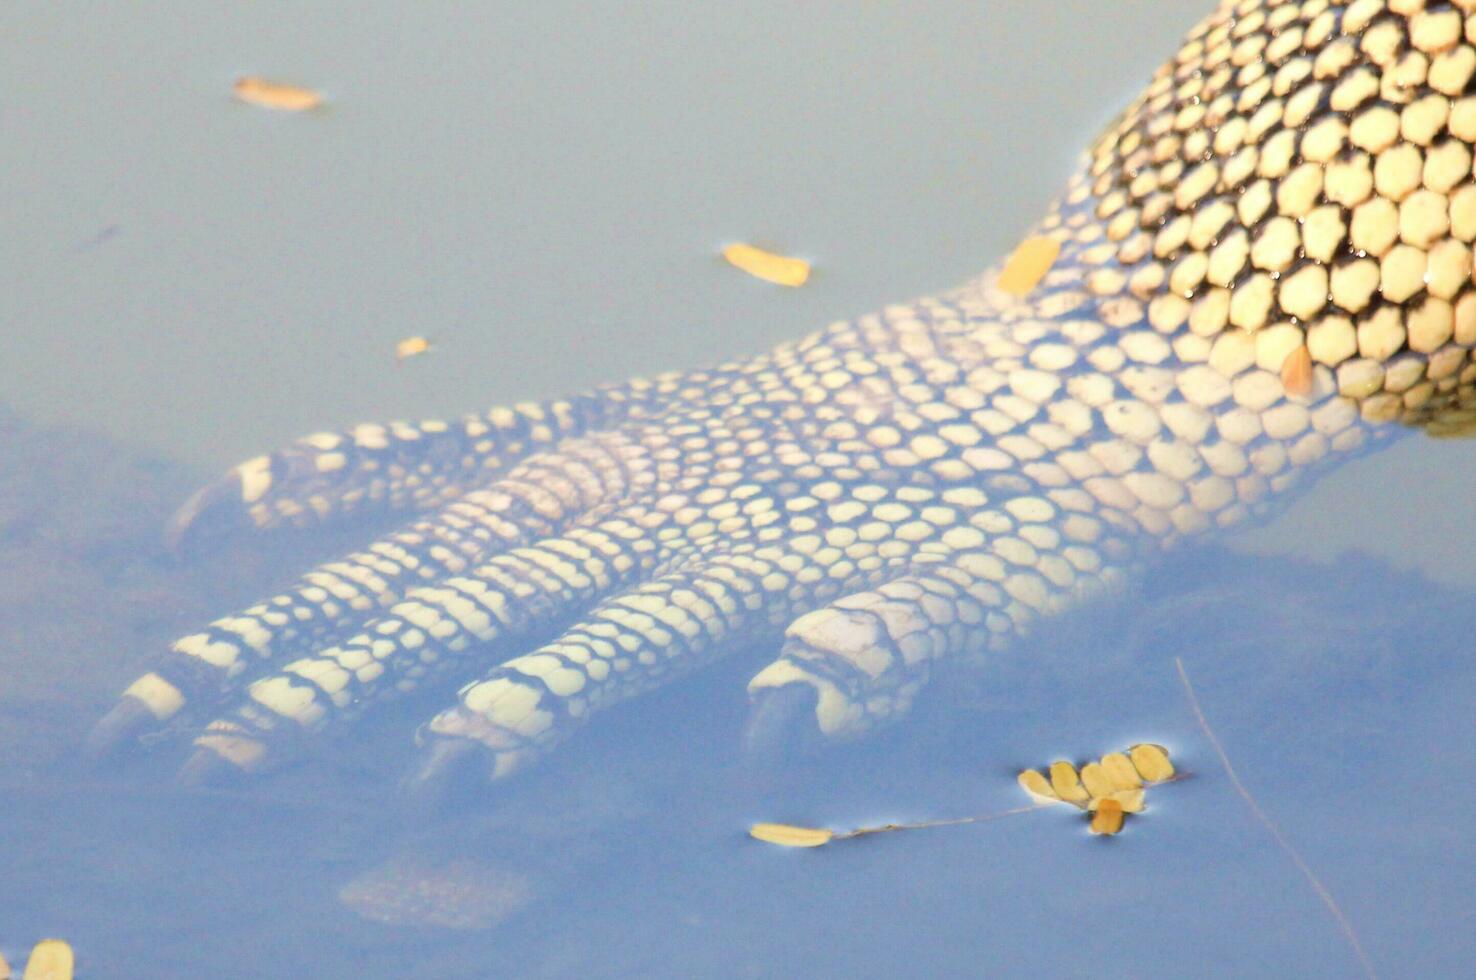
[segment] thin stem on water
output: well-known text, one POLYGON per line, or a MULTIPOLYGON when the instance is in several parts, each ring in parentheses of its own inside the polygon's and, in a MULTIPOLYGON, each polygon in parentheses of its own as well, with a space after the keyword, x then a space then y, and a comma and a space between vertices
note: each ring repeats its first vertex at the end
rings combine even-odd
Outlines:
POLYGON ((1290 844, 1273 821, 1266 814, 1238 777, 1222 745, 1207 721, 1181 659, 1176 656, 1175 664, 1188 701, 1200 728, 1213 747, 1234 789, 1257 819, 1305 877, 1334 918, 1368 977, 1377 980, 1377 973, 1363 948, 1351 923, 1344 914, 1331 894, 1296 850, 1290 844))

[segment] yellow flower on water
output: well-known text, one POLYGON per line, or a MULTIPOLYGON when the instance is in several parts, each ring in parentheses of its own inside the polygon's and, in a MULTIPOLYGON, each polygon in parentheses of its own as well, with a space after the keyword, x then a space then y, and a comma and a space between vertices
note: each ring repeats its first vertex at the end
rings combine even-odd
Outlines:
POLYGON ((1120 831, 1124 815, 1141 812, 1144 808, 1144 784, 1163 782, 1176 778, 1176 773, 1165 748, 1146 743, 1133 746, 1127 753, 1109 753, 1078 768, 1070 762, 1060 759, 1049 766, 1047 775, 1037 770, 1027 769, 1018 774, 1017 781, 1029 796, 1038 803, 1068 803, 1093 814, 1092 833, 1114 834, 1120 831))

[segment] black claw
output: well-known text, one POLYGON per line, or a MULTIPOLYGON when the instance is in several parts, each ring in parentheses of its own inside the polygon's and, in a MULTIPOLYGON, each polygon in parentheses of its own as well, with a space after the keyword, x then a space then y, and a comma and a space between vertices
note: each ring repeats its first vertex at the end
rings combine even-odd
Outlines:
POLYGON ((126 694, 107 714, 94 725, 84 744, 83 757, 90 765, 102 762, 111 756, 126 742, 157 726, 158 722, 154 714, 143 701, 126 694))
POLYGON ((753 704, 743 737, 745 755, 751 765, 762 768, 777 768, 781 763, 815 752, 823 742, 816 720, 817 692, 810 684, 793 683, 774 688, 761 689, 753 695, 753 704))
POLYGON ((436 811, 446 808, 451 802, 487 785, 490 777, 491 763, 487 749, 476 741, 464 738, 437 738, 432 744, 416 771, 403 782, 402 787, 409 804, 419 810, 436 811))
POLYGON ((242 485, 240 476, 234 471, 197 491, 170 518, 165 527, 165 542, 168 549, 176 558, 194 557, 209 542, 228 537, 252 525, 242 504, 242 485))

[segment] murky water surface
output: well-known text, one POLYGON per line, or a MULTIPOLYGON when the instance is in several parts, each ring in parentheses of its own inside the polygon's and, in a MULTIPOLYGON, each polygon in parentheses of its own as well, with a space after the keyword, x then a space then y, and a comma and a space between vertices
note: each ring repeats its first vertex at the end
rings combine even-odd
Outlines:
POLYGON ((435 416, 753 351, 831 320, 957 283, 1009 248, 1067 174, 1075 154, 1209 4, 1204 0, 1149 3, 825 4, 484 5, 471 12, 412 5, 165 7, 11 4, 0 12, 1 321, 6 325, 0 412, 0 950, 13 964, 44 935, 72 941, 84 976, 450 976, 1359 975, 1349 941, 1301 872, 1236 794, 1188 703, 1173 662, 1181 657, 1209 720, 1249 790, 1337 902, 1380 976, 1462 976, 1474 955, 1471 718, 1476 689, 1469 496, 1476 446, 1416 439, 1342 470, 1266 528, 1181 555, 1130 593, 1052 624, 986 669, 944 676, 906 726, 760 779, 737 752, 746 678, 773 654, 762 649, 606 716, 535 774, 435 815, 410 810, 394 786, 415 756, 408 735, 430 708, 416 703, 289 771, 241 788, 192 792, 170 781, 183 741, 94 773, 76 763, 81 733, 151 653, 180 633, 258 596, 353 539, 267 540, 181 567, 163 556, 157 530, 170 509, 210 472, 307 431, 375 418, 435 416), (758 819, 840 828, 1008 811, 1026 802, 1013 780, 1019 768, 1100 755, 1142 740, 1164 744, 1190 779, 1149 790, 1149 809, 1115 839, 1094 838, 1067 808, 788 852, 745 838, 758 819), (713 259, 733 239, 810 257, 816 279, 799 292, 764 287, 713 259), (230 84, 248 72, 323 88, 328 110, 278 116, 232 102, 230 84), (428 335, 441 351, 396 365, 395 341, 428 335))

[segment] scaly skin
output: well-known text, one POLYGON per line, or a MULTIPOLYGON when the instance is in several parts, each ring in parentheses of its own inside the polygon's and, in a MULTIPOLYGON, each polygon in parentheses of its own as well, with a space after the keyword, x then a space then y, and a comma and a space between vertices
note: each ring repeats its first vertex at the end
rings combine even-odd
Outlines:
POLYGON ((446 423, 359 427, 243 464, 185 506, 171 533, 186 544, 225 524, 305 524, 349 514, 367 503, 421 512, 406 528, 305 576, 299 586, 183 639, 130 690, 93 736, 98 750, 180 714, 206 725, 189 771, 260 768, 291 740, 350 722, 379 702, 445 672, 470 682, 426 727, 429 777, 475 761, 496 779, 517 770, 566 737, 595 711, 747 644, 771 640, 779 655, 750 681, 759 730, 851 737, 904 714, 936 660, 997 648, 1038 617, 1080 601, 1167 544, 1260 514, 1299 481, 1412 425, 1460 431, 1472 417, 1476 315, 1470 244, 1475 236, 1476 0, 1248 1, 1222 4, 1091 149, 1063 198, 1036 230, 1061 246, 1053 266, 1024 296, 1003 289, 996 269, 953 291, 842 323, 753 359, 446 423))

